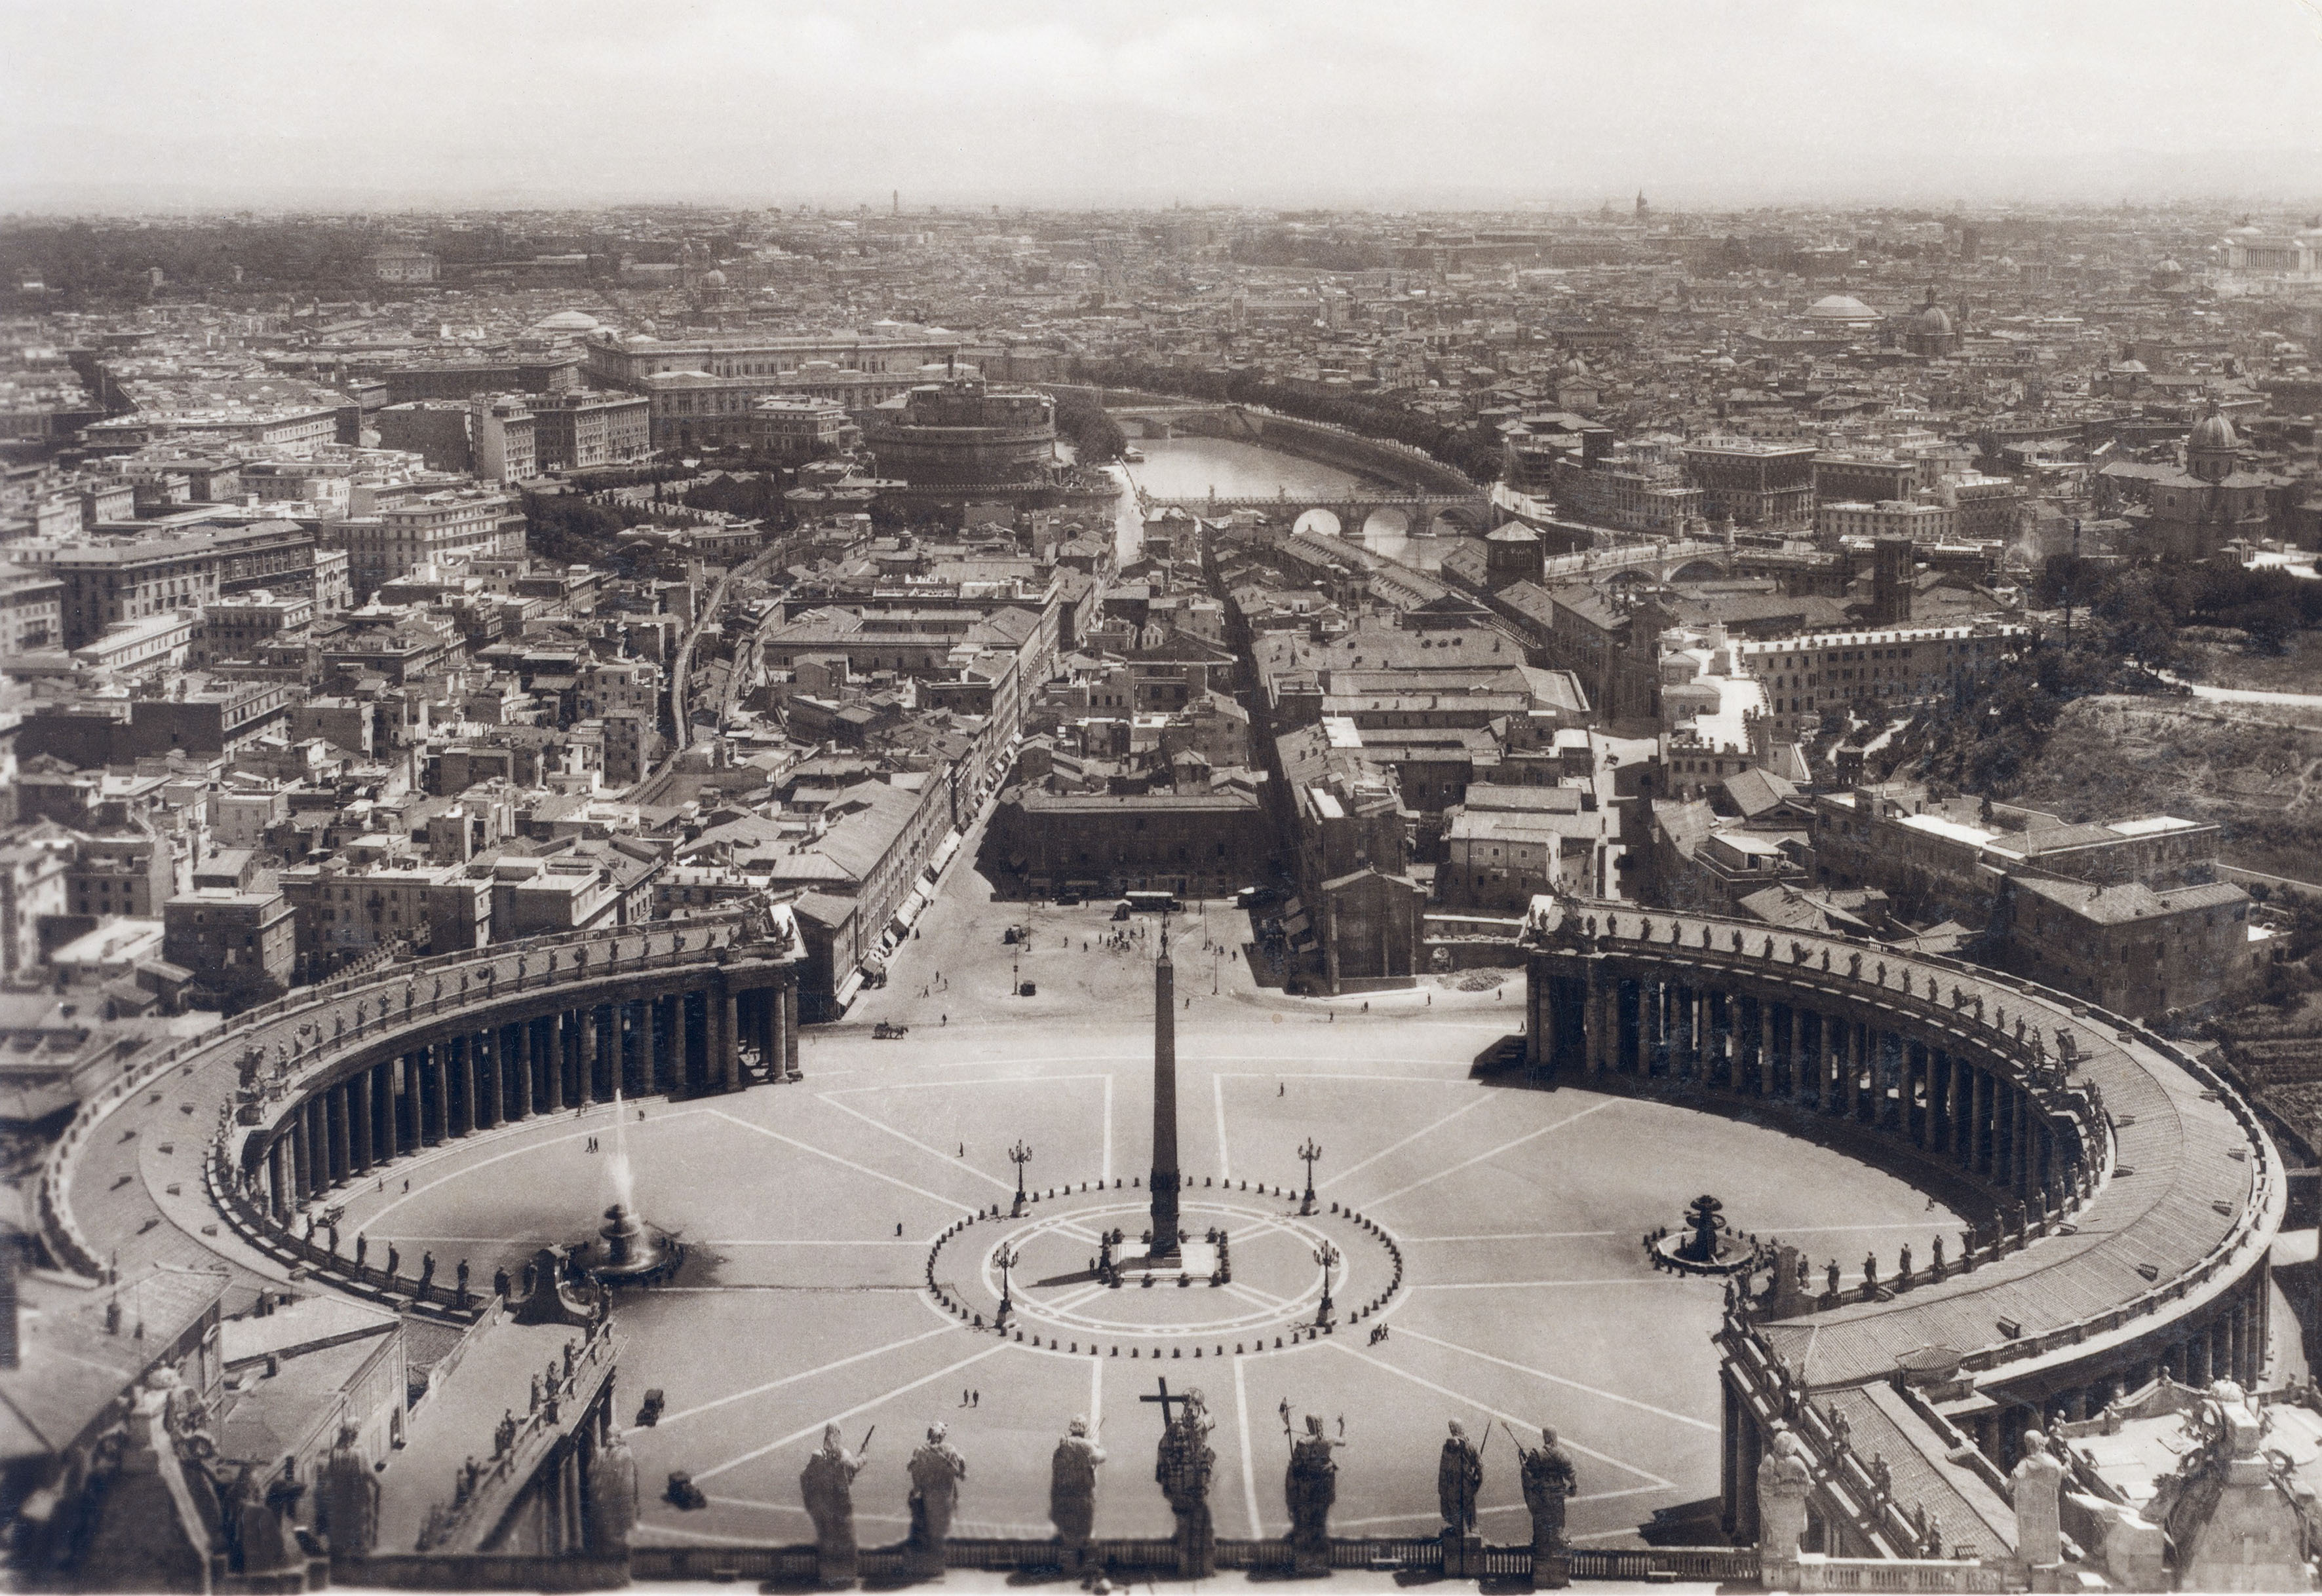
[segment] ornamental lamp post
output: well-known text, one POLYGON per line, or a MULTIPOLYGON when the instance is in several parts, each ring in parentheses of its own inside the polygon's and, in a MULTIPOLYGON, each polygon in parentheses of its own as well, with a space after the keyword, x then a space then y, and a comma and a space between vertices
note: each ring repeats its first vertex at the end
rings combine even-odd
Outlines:
POLYGON ((1306 1181, 1302 1200, 1301 1216, 1307 1216, 1312 1213, 1316 1197, 1312 1181, 1312 1166, 1324 1152, 1310 1135, 1303 1144, 1297 1154, 1306 1163, 1306 1181))
POLYGON ((1004 1241, 994 1254, 994 1262, 1002 1272, 1003 1291, 995 1319, 995 1328, 1003 1330, 1012 1311, 1012 1270, 1020 1259, 1020 1251, 1004 1241))
POLYGON ((1016 1167, 1017 1181, 1012 1214, 1020 1216, 1027 1199, 1024 1181, 1024 1170, 1032 1156, 1032 1148, 1019 1138, 1009 1151, 1008 1155, 1016 1167))
POLYGON ((1334 1245, 1327 1240, 1319 1244, 1312 1251, 1314 1261, 1321 1265, 1323 1274, 1323 1287, 1315 1323, 1319 1326, 1329 1324, 1332 1303, 1330 1289, 1331 1270, 1341 1262, 1341 1254, 1334 1245))

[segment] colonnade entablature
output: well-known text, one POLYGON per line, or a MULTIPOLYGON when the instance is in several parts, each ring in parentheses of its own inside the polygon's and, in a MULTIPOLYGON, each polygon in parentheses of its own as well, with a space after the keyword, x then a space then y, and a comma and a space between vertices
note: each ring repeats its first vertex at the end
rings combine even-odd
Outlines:
POLYGON ((43 1165, 38 1197, 44 1239, 60 1265, 99 1277, 110 1267, 75 1218, 72 1186, 78 1154, 109 1114, 142 1090, 176 1093, 207 1138, 204 1174, 214 1206, 247 1237, 320 1252, 289 1235, 290 1218, 304 1202, 398 1157, 512 1120, 625 1096, 698 1094, 797 1078, 797 972, 804 945, 789 907, 754 902, 643 926, 560 934, 381 967, 352 978, 306 986, 137 1066, 83 1107, 43 1165))

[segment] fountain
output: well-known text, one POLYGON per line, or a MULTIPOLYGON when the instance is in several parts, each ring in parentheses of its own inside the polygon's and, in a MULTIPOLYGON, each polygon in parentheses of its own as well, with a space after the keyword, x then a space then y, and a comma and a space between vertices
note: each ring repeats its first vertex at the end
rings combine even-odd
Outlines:
POLYGON ((636 1214, 634 1174, 626 1143, 626 1112, 617 1081, 613 1100, 613 1140, 610 1172, 617 1199, 604 1211, 607 1223, 599 1228, 601 1258, 588 1271, 591 1278, 607 1286, 657 1284, 672 1277, 684 1261, 683 1245, 647 1226, 636 1214))
POLYGON ((1690 1202, 1684 1216, 1682 1228, 1648 1237, 1647 1247, 1659 1259, 1659 1265, 1679 1272, 1726 1274, 1741 1272, 1751 1268, 1760 1250, 1756 1245, 1742 1246, 1723 1215, 1722 1201, 1705 1193, 1690 1202))

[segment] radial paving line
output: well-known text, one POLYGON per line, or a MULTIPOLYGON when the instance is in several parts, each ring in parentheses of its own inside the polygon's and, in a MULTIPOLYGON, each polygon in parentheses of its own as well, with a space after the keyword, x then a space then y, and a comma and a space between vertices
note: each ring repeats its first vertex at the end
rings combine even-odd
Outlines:
POLYGON ((1217 1132, 1219 1168, 1221 1179, 1230 1178, 1230 1164, 1228 1145, 1228 1130, 1223 1093, 1224 1072, 1212 1072, 1212 1083, 1217 1132))
POLYGON ((1494 1100, 1490 1096, 1479 1093, 1475 1099, 1341 1171, 1321 1182, 1318 1190, 1327 1190, 1355 1174, 1370 1164, 1395 1152, 1457 1118, 1494 1100))
MULTIPOLYGON (((1373 1366, 1514 1427, 1518 1425, 1532 1427, 1531 1421, 1512 1415, 1468 1396, 1354 1349, 1351 1345, 1335 1341, 1329 1344, 1346 1355, 1373 1366)), ((1652 1488, 1676 1490, 1674 1483, 1651 1471, 1581 1445, 1559 1432, 1563 1446, 1604 1463, 1638 1475, 1652 1482, 1652 1488)))
POLYGON ((1415 1339, 1612 1401, 1644 1411, 1675 1422, 1714 1433, 1720 1426, 1601 1389, 1421 1332, 1398 1326, 1395 1334, 1415 1339))
POLYGON ((1616 1106, 1622 1099, 1608 1099, 1562 1119, 1553 1122, 1382 1196, 1368 1199, 1370 1207, 1389 1201, 1470 1167, 1600 1111, 1616 1106))
POLYGON ((889 1401, 894 1398, 972 1365, 1003 1350, 1008 1344, 997 1344, 912 1382, 894 1387, 852 1408, 820 1419, 745 1454, 694 1473, 696 1482, 707 1480, 811 1436, 818 1436, 825 1425, 843 1422, 889 1401))
MULTIPOLYGON (((817 1099, 836 1109, 896 1137, 914 1148, 941 1161, 945 1167, 963 1172, 1007 1191, 1013 1190, 1011 1183, 970 1164, 963 1163, 955 1154, 943 1154, 937 1149, 849 1106, 835 1101, 836 1093, 816 1093, 817 1099)), ((848 1090, 868 1090, 880 1089, 843 1089, 848 1090)))
POLYGON ((943 1205, 970 1211, 969 1207, 956 1199, 943 1197, 900 1179, 824 1149, 757 1125, 720 1109, 708 1109, 708 1113, 749 1131, 829 1160, 863 1174, 889 1182, 943 1205))
POLYGON ((1244 1503, 1248 1519, 1248 1532, 1252 1539, 1262 1539, 1264 1536, 1255 1482, 1246 1387, 1246 1365, 1242 1359, 1235 1359, 1233 1366, 1235 1393, 1244 1503))
MULTIPOLYGON (((871 1358, 879 1357, 948 1332, 953 1327, 947 1325, 827 1363, 816 1368, 788 1375, 662 1417, 657 1423, 663 1428, 733 1402, 747 1400, 871 1358)), ((645 1427, 632 1427, 626 1432, 634 1435, 645 1427)))
POLYGON ((1578 1286, 1590 1287, 1657 1285, 1668 1283, 1647 1275, 1588 1279, 1503 1281, 1422 1283, 1413 1287, 1413 1290, 1467 1290, 1568 1287, 1578 1286))

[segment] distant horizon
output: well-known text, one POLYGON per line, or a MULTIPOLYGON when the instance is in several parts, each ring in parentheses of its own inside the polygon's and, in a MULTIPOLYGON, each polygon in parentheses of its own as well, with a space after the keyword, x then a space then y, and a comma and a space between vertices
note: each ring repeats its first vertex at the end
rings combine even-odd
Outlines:
POLYGON ((1423 15, 1382 0, 1261 0, 1155 9, 1109 0, 892 0, 874 14, 827 0, 572 0, 560 7, 399 0, 349 16, 275 0, 91 1, 73 7, 0 6, 0 211, 47 215, 266 211, 586 209, 652 203, 881 210, 898 188, 910 207, 1157 210, 1171 206, 1464 212, 1623 205, 1641 188, 1659 210, 1979 208, 2186 203, 2290 210, 2322 205, 2322 7, 2292 0, 1935 0, 1910 8, 1832 0, 1648 0, 1610 12, 1559 0, 1434 0, 1423 15))
MULTIPOLYGON (((913 217, 995 220, 1089 214, 1230 214, 1394 218, 1534 215, 1541 219, 1594 219, 1607 205, 1622 222, 1632 220, 1634 195, 1401 197, 1372 201, 1346 198, 1031 199, 948 198, 899 203, 845 197, 764 198, 738 194, 684 193, 579 195, 474 193, 412 194, 383 191, 196 196, 164 193, 12 194, 0 189, 0 220, 98 220, 364 217, 538 216, 647 209, 759 212, 845 220, 913 217)), ((1715 199, 1674 193, 1667 200, 1646 190, 1650 223, 1686 218, 1920 211, 1935 215, 2129 212, 2215 213, 2245 211, 2255 216, 2290 216, 2294 222, 2322 214, 2322 180, 2308 193, 2212 192, 2098 196, 1846 196, 1715 199)))

